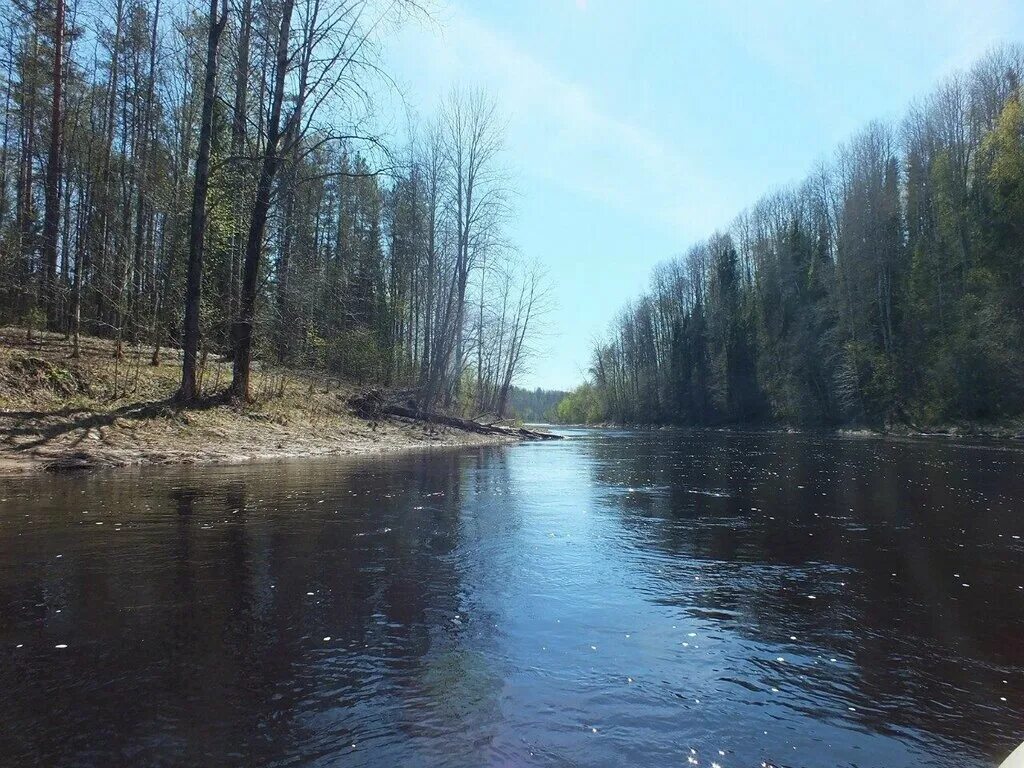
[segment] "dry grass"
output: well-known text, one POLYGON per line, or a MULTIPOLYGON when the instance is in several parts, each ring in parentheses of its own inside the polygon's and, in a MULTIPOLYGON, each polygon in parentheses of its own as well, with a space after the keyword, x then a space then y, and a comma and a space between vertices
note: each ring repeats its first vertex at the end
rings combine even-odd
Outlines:
POLYGON ((78 359, 72 357, 72 344, 59 334, 37 333, 30 342, 24 329, 4 328, 0 330, 0 471, 52 468, 85 468, 150 463, 235 462, 256 459, 386 451, 428 446, 473 445, 496 442, 501 439, 398 419, 370 422, 351 413, 346 401, 356 388, 347 383, 295 371, 257 368, 253 376, 254 402, 243 407, 225 404, 219 396, 231 378, 231 362, 208 356, 202 368, 203 403, 185 410, 172 401, 180 378, 180 352, 163 349, 160 366, 151 365, 152 347, 125 344, 119 357, 112 341, 83 337, 78 359))

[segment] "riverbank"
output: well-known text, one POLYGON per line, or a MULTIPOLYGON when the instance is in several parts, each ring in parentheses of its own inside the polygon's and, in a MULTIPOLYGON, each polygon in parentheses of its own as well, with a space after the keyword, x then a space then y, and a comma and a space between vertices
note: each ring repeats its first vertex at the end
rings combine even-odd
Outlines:
POLYGON ((353 412, 347 401, 359 389, 352 384, 290 370, 257 370, 253 383, 255 402, 244 407, 227 404, 217 396, 230 379, 230 362, 208 356, 201 372, 206 399, 194 408, 181 409, 172 400, 180 379, 180 358, 178 350, 162 350, 160 365, 152 365, 153 348, 125 344, 119 357, 112 341, 83 337, 79 357, 73 359, 71 343, 58 334, 37 333, 30 341, 22 328, 0 329, 0 474, 52 470, 88 469, 148 464, 230 463, 283 458, 376 453, 440 447, 476 446, 516 442, 512 436, 479 434, 450 426, 397 417, 366 419, 353 412))
POLYGON ((667 425, 603 423, 595 424, 563 424, 551 425, 561 428, 584 429, 627 429, 660 431, 698 429, 734 433, 749 432, 772 433, 823 433, 846 437, 860 437, 883 438, 889 437, 906 438, 982 439, 1024 441, 1024 420, 1010 420, 1002 423, 967 422, 929 427, 919 425, 895 424, 884 427, 849 426, 839 427, 799 427, 782 425, 762 424, 744 425, 740 424, 698 427, 667 425))

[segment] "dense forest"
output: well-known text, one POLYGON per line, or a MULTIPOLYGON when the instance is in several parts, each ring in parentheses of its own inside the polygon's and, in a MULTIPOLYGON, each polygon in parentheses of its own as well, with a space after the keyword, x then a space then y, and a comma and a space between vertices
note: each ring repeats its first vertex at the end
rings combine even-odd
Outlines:
POLYGON ((380 135, 377 96, 393 87, 379 54, 397 25, 423 22, 423 10, 411 0, 210 0, 207 6, 172 0, 12 0, 4 8, 0 153, 0 323, 66 334, 76 344, 83 333, 115 340, 118 356, 145 348, 151 365, 167 364, 170 349, 182 366, 181 401, 203 397, 207 355, 225 356, 234 366, 228 393, 238 402, 251 398, 251 371, 262 366, 291 366, 371 383, 417 388, 421 405, 502 415, 547 299, 539 267, 518 255, 503 233, 511 196, 502 159, 503 117, 485 93, 455 88, 430 120, 412 120, 399 141, 380 135))
POLYGON ((1024 414, 1024 119, 1021 90, 1024 50, 1010 46, 992 52, 967 72, 951 76, 930 95, 911 106, 899 123, 871 123, 797 185, 770 194, 739 215, 730 226, 655 270, 649 291, 622 311, 608 336, 594 348, 589 381, 560 404, 558 415, 562 422, 666 423, 688 425, 760 422, 800 424, 936 424, 962 420, 995 421, 1024 414))
POLYGON ((524 422, 531 423, 551 422, 557 419, 556 408, 569 393, 563 391, 538 388, 531 390, 513 386, 509 396, 509 414, 524 422))

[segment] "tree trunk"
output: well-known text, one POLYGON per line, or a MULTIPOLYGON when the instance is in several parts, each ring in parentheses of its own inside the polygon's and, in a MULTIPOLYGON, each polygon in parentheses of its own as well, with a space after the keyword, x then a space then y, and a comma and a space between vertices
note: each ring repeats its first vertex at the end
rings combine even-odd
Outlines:
POLYGON ((58 326, 57 249, 59 226, 61 159, 64 13, 64 0, 55 0, 55 14, 53 39, 54 51, 52 77, 53 86, 50 131, 50 139, 45 182, 45 208, 43 232, 45 301, 50 326, 53 330, 58 326))
POLYGON ((147 79, 142 124, 139 139, 142 151, 139 151, 138 174, 139 181, 136 189, 134 247, 133 258, 133 280, 130 292, 131 308, 128 314, 132 324, 131 334, 134 339, 139 339, 142 325, 141 310, 147 289, 146 271, 144 267, 144 257, 146 249, 146 220, 149 209, 148 190, 150 183, 148 176, 150 156, 153 148, 151 138, 153 104, 155 96, 155 79, 157 36, 160 11, 160 0, 156 0, 154 10, 151 31, 147 79))
MULTIPOLYGON (((231 156, 231 164, 235 171, 235 181, 242 189, 244 176, 244 164, 240 156, 244 150, 246 135, 247 99, 252 12, 252 0, 243 0, 240 17, 234 90, 234 101, 232 115, 230 152, 231 156)), ((234 204, 235 223, 230 245, 229 288, 229 317, 233 319, 237 316, 239 307, 240 252, 242 247, 241 226, 243 211, 239 195, 234 204)))
POLYGON ((181 386, 178 395, 179 399, 186 402, 194 400, 198 395, 197 360, 200 335, 200 317, 202 266, 207 214, 206 207, 209 179, 218 46, 227 18, 227 0, 221 0, 223 6, 220 18, 217 18, 217 0, 210 0, 208 41, 205 71, 202 112, 190 225, 189 258, 185 301, 183 366, 181 386))
POLYGON ((267 129, 267 138, 258 181, 253 211, 245 249, 239 313, 234 325, 234 340, 233 376, 230 390, 232 397, 244 401, 250 400, 250 374, 252 358, 253 332, 259 265, 266 225, 271 203, 271 191, 279 165, 279 145, 281 133, 281 117, 285 83, 289 59, 288 55, 291 18, 295 0, 284 0, 277 44, 274 87, 270 114, 267 129))

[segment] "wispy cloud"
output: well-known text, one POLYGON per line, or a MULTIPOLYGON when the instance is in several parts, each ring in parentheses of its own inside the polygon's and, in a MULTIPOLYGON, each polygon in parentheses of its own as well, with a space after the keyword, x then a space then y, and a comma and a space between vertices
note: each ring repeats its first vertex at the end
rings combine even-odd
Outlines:
POLYGON ((712 177, 665 139, 637 122, 615 115, 590 88, 555 71, 528 51, 463 10, 452 7, 445 13, 443 32, 420 36, 418 58, 434 70, 433 79, 438 83, 466 82, 467 73, 472 73, 472 85, 479 84, 493 92, 509 121, 509 145, 519 170, 562 186, 566 191, 673 228, 681 236, 692 236, 707 227, 707 216, 722 214, 714 202, 712 177))
POLYGON ((1020 0, 917 0, 895 4, 888 0, 866 0, 853 4, 796 3, 791 0, 765 0, 756 3, 724 4, 718 7, 725 29, 743 49, 787 81, 798 84, 810 97, 827 104, 844 96, 834 83, 823 79, 813 64, 827 57, 851 71, 863 67, 866 52, 886 48, 880 54, 897 66, 908 67, 911 58, 920 77, 930 84, 950 72, 968 67, 994 45, 1014 38, 1022 17, 1020 0), (920 65, 922 52, 932 67, 930 71, 920 65), (871 38, 865 38, 865 29, 871 30, 871 38))

